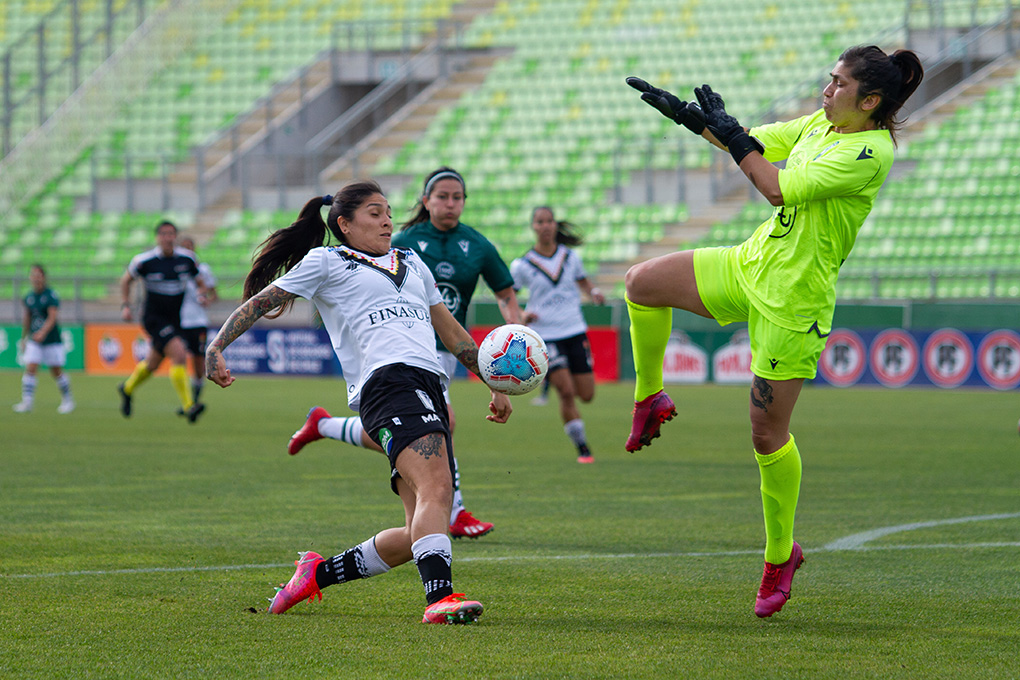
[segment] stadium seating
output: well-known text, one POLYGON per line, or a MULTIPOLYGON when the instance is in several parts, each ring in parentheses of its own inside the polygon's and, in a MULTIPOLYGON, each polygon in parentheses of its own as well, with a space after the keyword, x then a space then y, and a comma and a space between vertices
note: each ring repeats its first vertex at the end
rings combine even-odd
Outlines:
MULTIPOLYGON (((398 221, 414 202, 424 174, 441 164, 453 165, 467 176, 470 197, 463 220, 490 235, 507 259, 520 255, 531 245, 530 212, 535 205, 552 205, 559 216, 580 225, 587 243, 579 249, 589 269, 635 256, 641 243, 660 239, 663 225, 687 219, 687 207, 673 198, 649 205, 621 205, 612 201, 615 186, 640 181, 645 169, 706 168, 713 150, 642 105, 622 79, 633 73, 689 97, 693 87, 708 81, 725 96, 728 108, 746 124, 754 123, 775 98, 818 87, 828 66, 845 46, 896 30, 903 18, 902 1, 868 0, 853 4, 797 0, 749 5, 741 0, 702 2, 563 0, 502 0, 469 27, 464 41, 474 47, 514 47, 513 55, 495 65, 482 85, 436 115, 425 133, 376 165, 372 175, 412 177, 403 189, 388 194, 398 221)), ((845 298, 995 295, 1019 297, 1015 230, 1008 217, 1017 211, 1015 113, 1020 107, 1014 88, 997 94, 903 150, 904 157, 926 159, 916 172, 886 187, 840 280, 839 294, 845 298)), ((182 161, 192 147, 224 127, 281 79, 331 44, 331 22, 388 20, 371 33, 354 31, 335 37, 344 47, 400 47, 410 29, 420 40, 456 3, 419 0, 337 1, 314 0, 245 0, 212 37, 157 76, 148 92, 126 106, 113 129, 93 151, 102 178, 124 177, 126 156, 134 157, 132 176, 159 176, 162 156, 182 161)), ((77 273, 83 260, 97 263, 88 272, 122 271, 129 257, 151 243, 156 214, 93 215, 80 211, 89 192, 89 153, 51 180, 45 195, 0 227, 0 278, 45 255, 62 272, 77 273)), ((200 252, 215 267, 227 292, 238 292, 254 246, 274 228, 287 226, 298 211, 240 211, 230 216, 200 252)), ((741 241, 769 212, 768 205, 752 201, 736 221, 715 227, 704 244, 741 241)), ((1002 8, 987 1, 944 0, 944 21, 961 26, 995 16, 1002 8)), ((43 13, 56 1, 18 0, 11 6, 43 13)), ((933 21, 928 2, 910 1, 910 12, 933 21)), ((184 214, 174 219, 186 229, 196 216, 184 214)), ((0 39, 14 35, 8 18, 0 39)), ((105 2, 81 0, 82 7, 105 2)))
MULTIPOLYGON (((493 12, 479 17, 467 32, 467 43, 478 47, 513 46, 514 55, 494 66, 481 88, 462 97, 456 107, 438 113, 425 134, 376 166, 375 175, 410 174, 419 178, 441 163, 451 164, 467 176, 470 196, 464 221, 483 229, 509 258, 518 255, 531 244, 530 211, 536 205, 551 204, 560 216, 580 225, 589 241, 580 251, 588 267, 632 257, 641 241, 661 239, 661 230, 643 227, 650 220, 685 220, 687 210, 674 202, 638 207, 611 205, 606 209, 588 210, 611 201, 614 186, 638 180, 649 165, 654 170, 707 167, 713 151, 700 140, 678 132, 672 123, 644 107, 623 79, 633 73, 689 98, 694 87, 706 81, 725 95, 729 110, 750 123, 775 99, 807 83, 813 88, 845 45, 865 39, 902 22, 902 5, 884 0, 871 0, 849 12, 840 5, 808 2, 772 3, 749 8, 742 0, 722 0, 710 3, 549 1, 500 1, 493 12), (790 31, 791 26, 824 30, 790 31)), ((418 180, 403 194, 390 198, 395 207, 413 202, 418 180)))
POLYGON ((112 5, 113 13, 108 17, 106 0, 78 0, 78 24, 73 21, 68 0, 5 0, 0 20, 0 65, 9 59, 11 72, 9 83, 11 101, 16 104, 11 117, 11 146, 40 124, 40 36, 46 76, 42 110, 43 116, 49 116, 80 84, 72 81, 75 31, 80 42, 77 65, 78 82, 84 81, 107 57, 107 49, 115 50, 135 29, 141 19, 158 10, 168 0, 119 0, 112 5), (112 34, 107 42, 106 28, 108 21, 112 21, 112 34))
MULTIPOLYGON (((132 163, 132 178, 159 178, 164 161, 177 162, 187 159, 190 149, 230 123, 271 89, 274 83, 314 58, 335 39, 342 47, 398 49, 408 41, 419 43, 450 10, 453 0, 391 0, 335 2, 320 0, 243 0, 221 27, 194 49, 157 75, 145 93, 125 107, 112 129, 93 149, 63 170, 47 186, 43 196, 19 215, 0 227, 0 244, 10 244, 0 261, 0 277, 18 273, 40 258, 68 264, 70 271, 58 264, 56 274, 72 272, 84 249, 102 262, 112 260, 121 272, 133 247, 135 229, 144 224, 149 244, 157 216, 126 214, 123 218, 97 214, 89 218, 102 224, 107 235, 101 245, 87 240, 73 243, 76 257, 63 257, 61 239, 52 244, 46 228, 31 244, 20 245, 20 225, 50 220, 61 232, 88 200, 91 156, 95 156, 99 180, 124 178, 128 161, 132 163), (365 29, 332 36, 333 26, 338 21, 364 22, 365 29)), ((20 0, 13 5, 2 36, 15 40, 22 35, 18 27, 35 25, 57 2, 20 0)), ((83 11, 103 13, 107 4, 98 0, 81 0, 83 11)), ((48 42, 66 50, 67 35, 55 32, 48 42)), ((16 130, 26 132, 35 125, 29 115, 16 130)), ((190 225, 196 216, 184 215, 177 217, 181 225, 190 225)), ((242 254, 247 261, 252 244, 245 244, 242 254)))

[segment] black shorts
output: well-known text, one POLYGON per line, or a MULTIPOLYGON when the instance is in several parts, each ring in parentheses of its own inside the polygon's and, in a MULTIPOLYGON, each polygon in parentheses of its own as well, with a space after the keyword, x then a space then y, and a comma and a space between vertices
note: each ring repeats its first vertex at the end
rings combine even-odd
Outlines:
POLYGON ((181 336, 182 332, 179 326, 179 319, 175 319, 159 316, 146 316, 143 320, 143 328, 149 336, 153 349, 157 352, 165 355, 164 351, 167 344, 175 337, 181 336))
POLYGON ((445 439, 452 484, 454 465, 448 413, 441 381, 437 374, 403 364, 392 364, 377 370, 362 387, 359 414, 364 428, 372 440, 381 446, 389 459, 391 471, 391 487, 396 494, 396 481, 400 476, 394 466, 400 453, 415 441, 430 433, 442 433, 445 439))
POLYGON ((196 327, 194 328, 187 328, 181 329, 181 336, 185 343, 189 352, 194 355, 199 356, 204 356, 206 348, 207 336, 208 329, 204 327, 196 327))
POLYGON ((590 344, 585 332, 571 337, 560 340, 546 341, 548 352, 550 372, 562 368, 568 368, 572 375, 593 373, 593 362, 590 344))

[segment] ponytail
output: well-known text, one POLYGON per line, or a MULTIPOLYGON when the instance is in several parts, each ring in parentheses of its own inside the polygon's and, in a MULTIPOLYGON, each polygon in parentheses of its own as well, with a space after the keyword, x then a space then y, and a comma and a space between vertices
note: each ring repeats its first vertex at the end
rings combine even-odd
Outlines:
MULTIPOLYGON (((341 243, 346 243, 346 238, 339 226, 339 219, 352 220, 355 213, 369 196, 384 193, 375 181, 358 181, 346 185, 336 194, 313 198, 304 205, 297 218, 291 225, 272 234, 260 244, 254 257, 252 268, 246 278, 244 286, 244 298, 249 299, 296 265, 314 248, 324 246, 330 234, 341 243), (325 206, 329 207, 328 222, 323 222, 321 210, 325 206)), ((274 318, 285 312, 294 301, 290 300, 275 311, 264 316, 274 318)))
MULTIPOLYGON (((252 268, 245 280, 243 297, 247 300, 254 296, 284 273, 291 270, 311 249, 322 246, 326 235, 326 224, 323 220, 320 211, 324 203, 323 197, 316 197, 305 204, 296 220, 289 226, 274 232, 260 244, 253 258, 252 268)), ((290 300, 278 309, 265 315, 268 318, 276 318, 286 311, 294 301, 290 300)))
MULTIPOLYGON (((556 236, 556 243, 565 245, 569 247, 573 247, 582 245, 584 241, 583 237, 577 232, 577 227, 571 223, 565 220, 556 220, 557 229, 556 236)), ((532 223, 540 210, 544 210, 548 211, 552 219, 555 219, 555 214, 552 208, 544 205, 540 205, 535 207, 532 212, 532 223)))
POLYGON ((896 118, 897 113, 921 83, 924 73, 920 60, 915 52, 908 50, 898 50, 889 56, 876 45, 850 47, 838 59, 849 67, 851 77, 858 81, 858 99, 862 100, 872 94, 880 96, 880 102, 870 117, 877 122, 879 129, 888 129, 895 145, 897 131, 902 127, 903 121, 896 118))
POLYGON ((561 220, 557 222, 557 232, 556 237, 557 243, 572 247, 583 245, 584 240, 582 236, 576 232, 577 227, 568 221, 561 220))

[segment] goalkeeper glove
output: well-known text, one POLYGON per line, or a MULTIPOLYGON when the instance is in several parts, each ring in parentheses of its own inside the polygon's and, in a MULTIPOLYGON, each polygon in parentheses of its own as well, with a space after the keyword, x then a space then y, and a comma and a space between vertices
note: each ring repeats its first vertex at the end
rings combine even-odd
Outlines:
POLYGON ((695 94, 701 107, 705 120, 705 125, 721 144, 727 147, 735 162, 739 165, 743 158, 753 151, 763 153, 764 149, 759 142, 751 137, 744 129, 736 119, 725 111, 725 105, 721 96, 713 91, 709 85, 705 84, 699 88, 695 88, 695 94))
POLYGON ((642 93, 641 99, 657 110, 664 116, 672 120, 678 125, 683 125, 696 134, 700 135, 705 128, 704 117, 699 107, 693 102, 689 104, 669 92, 653 86, 641 78, 633 77, 628 77, 626 81, 628 85, 642 93))

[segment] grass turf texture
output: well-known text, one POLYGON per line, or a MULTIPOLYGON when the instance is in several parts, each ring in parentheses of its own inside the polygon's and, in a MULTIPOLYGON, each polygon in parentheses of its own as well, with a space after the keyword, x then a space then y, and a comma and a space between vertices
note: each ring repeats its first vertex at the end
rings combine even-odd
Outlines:
MULTIPOLYGON (((285 445, 313 403, 345 415, 342 384, 331 380, 242 378, 226 392, 210 384, 203 395, 210 408, 195 426, 174 415, 176 401, 166 378, 153 378, 136 392, 134 418, 120 417, 114 379, 73 375, 77 412, 58 417, 56 387, 43 375, 34 412, 23 416, 0 407, 3 471, 0 481, 0 677, 520 677, 1017 678, 1020 650, 1020 517, 923 528, 877 538, 866 545, 880 550, 824 550, 827 543, 854 533, 907 523, 1020 512, 1020 448, 1017 393, 805 388, 792 424, 805 464, 796 535, 808 558, 794 582, 794 596, 781 613, 761 621, 752 612, 764 542, 757 469, 750 451, 746 388, 672 387, 680 414, 649 449, 626 454, 632 384, 600 385, 594 403, 581 406, 597 464, 578 466, 554 405, 533 407, 529 395, 514 399, 515 412, 507 426, 484 422, 486 394, 479 384, 455 383, 456 441, 467 507, 497 527, 488 537, 454 542, 456 588, 487 607, 477 626, 422 626, 423 593, 412 564, 383 576, 327 589, 322 603, 300 604, 282 617, 263 613, 274 584, 290 579, 297 550, 313 549, 329 556, 403 520, 401 506, 389 490, 384 457, 326 440, 289 457, 285 445)), ((0 372, 4 399, 19 401, 20 375, 0 372)))

